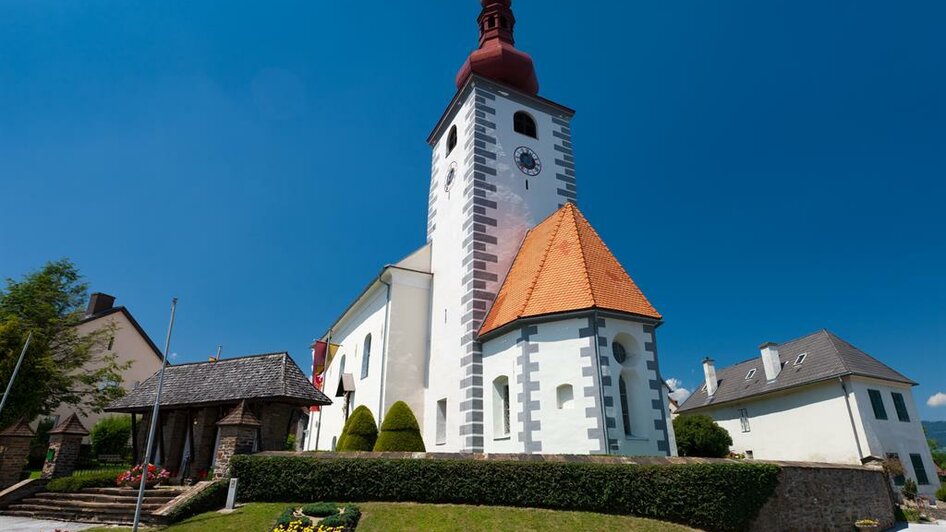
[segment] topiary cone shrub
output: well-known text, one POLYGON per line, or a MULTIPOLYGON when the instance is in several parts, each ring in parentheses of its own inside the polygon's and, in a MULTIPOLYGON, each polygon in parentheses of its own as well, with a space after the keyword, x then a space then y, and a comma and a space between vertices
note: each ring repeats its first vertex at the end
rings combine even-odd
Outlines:
POLYGON ((335 449, 340 452, 367 451, 372 451, 378 438, 378 432, 377 425, 372 413, 367 407, 362 405, 355 409, 348 419, 339 438, 335 449))
POLYGON ((373 450, 377 452, 425 452, 425 447, 416 418, 408 405, 401 400, 392 405, 384 419, 381 427, 381 431, 373 450))

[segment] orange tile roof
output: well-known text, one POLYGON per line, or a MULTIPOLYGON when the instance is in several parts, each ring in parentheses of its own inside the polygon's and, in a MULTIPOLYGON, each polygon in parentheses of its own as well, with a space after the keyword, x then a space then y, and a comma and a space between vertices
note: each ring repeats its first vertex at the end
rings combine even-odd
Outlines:
POLYGON ((518 319, 577 310, 598 309, 628 313, 660 320, 661 316, 646 298, 578 209, 572 203, 568 203, 528 232, 495 300, 480 329, 480 335, 485 335, 518 319))

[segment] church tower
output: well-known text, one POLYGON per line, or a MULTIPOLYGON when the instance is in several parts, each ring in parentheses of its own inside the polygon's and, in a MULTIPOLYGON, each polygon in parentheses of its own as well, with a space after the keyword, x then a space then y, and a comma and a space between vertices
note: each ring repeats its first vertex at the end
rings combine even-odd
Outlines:
POLYGON ((423 427, 426 442, 436 442, 427 451, 459 451, 480 452, 484 451, 484 390, 482 348, 477 336, 528 231, 569 202, 578 201, 570 124, 575 111, 539 96, 539 85, 531 56, 515 48, 514 31, 516 23, 509 0, 481 0, 482 10, 478 18, 479 46, 466 60, 455 79, 458 91, 428 139, 433 151, 427 232, 431 250, 432 290, 429 365, 423 427))

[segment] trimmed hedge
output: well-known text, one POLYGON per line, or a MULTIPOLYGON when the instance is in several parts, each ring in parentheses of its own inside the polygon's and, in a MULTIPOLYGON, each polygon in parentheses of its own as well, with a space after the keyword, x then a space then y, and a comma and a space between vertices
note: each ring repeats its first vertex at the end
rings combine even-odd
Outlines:
POLYGON ((343 527, 347 530, 355 530, 361 517, 361 510, 356 506, 348 504, 342 512, 327 517, 321 520, 319 524, 326 527, 343 527))
POLYGON ((340 452, 361 451, 372 451, 378 436, 378 431, 376 422, 370 410, 363 405, 356 408, 349 417, 344 426, 342 432, 336 445, 336 449, 340 452))
POLYGON ((174 523, 199 514, 220 509, 225 507, 229 481, 227 480, 217 480, 212 485, 190 499, 185 501, 180 505, 172 510, 166 518, 168 523, 174 523))
POLYGON ((125 470, 118 469, 116 470, 108 470, 85 473, 78 473, 71 476, 54 479, 48 482, 45 487, 46 491, 55 492, 74 493, 86 488, 116 487, 116 477, 125 470))
POLYGON ((936 498, 940 501, 946 502, 946 483, 945 481, 937 491, 936 494, 936 498))
POLYGON ((373 450, 377 452, 424 452, 426 449, 420 432, 418 423, 415 416, 408 405, 402 401, 397 401, 392 406, 384 418, 379 435, 373 450))
POLYGON ((366 458, 319 458, 308 456, 268 456, 236 455, 231 460, 233 476, 240 479, 238 494, 241 500, 285 502, 303 500, 383 501, 529 507, 631 515, 675 522, 710 531, 745 530, 775 491, 780 470, 777 465, 753 463, 709 463, 705 464, 641 465, 552 462, 513 462, 465 460, 366 458))
POLYGON ((320 518, 334 515, 339 513, 339 506, 333 503, 323 502, 311 504, 302 507, 301 512, 307 516, 320 518))

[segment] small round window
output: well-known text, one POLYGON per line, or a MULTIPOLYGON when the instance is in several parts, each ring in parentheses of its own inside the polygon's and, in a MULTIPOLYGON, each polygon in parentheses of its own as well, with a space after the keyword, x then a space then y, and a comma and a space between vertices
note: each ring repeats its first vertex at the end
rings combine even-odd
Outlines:
POLYGON ((616 361, 621 364, 625 363, 626 357, 626 353, 625 349, 622 344, 616 342, 612 342, 612 348, 613 356, 616 361))

